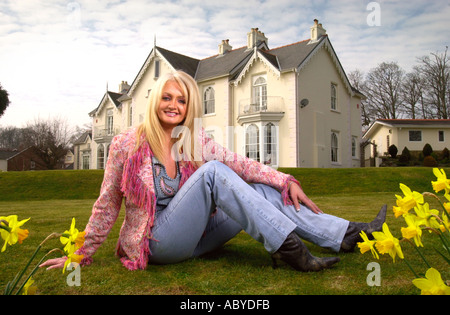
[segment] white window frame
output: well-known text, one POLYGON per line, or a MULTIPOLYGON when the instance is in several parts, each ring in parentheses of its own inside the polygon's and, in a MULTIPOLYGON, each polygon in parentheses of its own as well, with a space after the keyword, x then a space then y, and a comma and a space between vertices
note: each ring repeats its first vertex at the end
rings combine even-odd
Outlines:
POLYGON ((279 158, 279 127, 277 122, 271 121, 264 122, 262 121, 253 122, 244 124, 244 151, 243 155, 254 160, 274 168, 278 168, 279 158), (250 127, 257 129, 250 130, 250 127))
POLYGON ((408 138, 409 142, 422 142, 423 136, 422 130, 409 130, 408 133, 408 138), (418 140, 412 140, 411 138, 412 134, 411 133, 413 132, 418 132, 416 133, 420 134, 420 139, 418 140))
POLYGON ((104 144, 99 144, 97 148, 97 169, 104 169, 105 167, 105 149, 104 144))
POLYGON ((106 120, 106 129, 107 135, 113 135, 114 130, 113 126, 114 124, 114 120, 113 109, 109 109, 108 111, 107 109, 106 120))
POLYGON ((276 125, 272 122, 268 122, 268 123, 264 125, 263 144, 263 163, 267 165, 271 165, 273 166, 278 165, 278 129, 276 125))
POLYGON ((353 135, 351 141, 353 142, 351 143, 352 149, 352 158, 358 158, 358 137, 354 136, 353 135))
POLYGON ((203 94, 203 115, 211 115, 215 114, 215 91, 214 86, 210 85, 209 86, 205 86, 203 94))
POLYGON ((330 141, 331 139, 330 146, 331 150, 330 155, 331 163, 334 164, 339 164, 340 162, 340 158, 339 156, 340 152, 339 145, 340 141, 339 140, 339 132, 337 131, 332 131, 331 134, 330 141))
POLYGON ((85 154, 82 157, 82 165, 81 169, 90 169, 90 156, 85 154))
POLYGON ((331 110, 336 111, 338 111, 338 105, 337 107, 338 102, 337 89, 337 84, 332 82, 331 83, 330 88, 330 92, 331 96, 330 97, 330 104, 331 110))
POLYGON ((259 162, 261 154, 260 153, 260 129, 258 125, 254 123, 253 123, 246 126, 245 131, 245 156, 249 158, 259 162), (252 130, 249 129, 252 128, 252 130))
POLYGON ((256 111, 266 110, 267 108, 267 75, 263 74, 265 75, 258 75, 253 77, 252 86, 252 105, 256 107, 256 111))

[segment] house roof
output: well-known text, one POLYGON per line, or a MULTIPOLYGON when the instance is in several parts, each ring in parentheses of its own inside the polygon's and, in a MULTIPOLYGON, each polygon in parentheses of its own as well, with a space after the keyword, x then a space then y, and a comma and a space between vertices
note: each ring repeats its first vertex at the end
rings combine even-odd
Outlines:
POLYGON ((92 132, 90 131, 86 131, 74 142, 75 146, 77 144, 82 144, 86 143, 89 138, 92 138, 92 132))
POLYGON ((313 44, 308 44, 309 40, 303 41, 280 47, 272 49, 264 49, 267 47, 262 45, 255 49, 249 49, 245 46, 237 49, 232 50, 222 55, 217 55, 201 60, 200 60, 195 78, 197 81, 201 81, 222 76, 229 76, 230 80, 234 80, 241 72, 245 67, 245 65, 249 62, 256 52, 261 56, 272 66, 280 72, 298 68, 307 57, 320 43, 326 37, 324 36, 321 40, 313 44))
POLYGON ((379 126, 383 126, 405 128, 409 127, 410 128, 450 128, 450 119, 377 119, 368 129, 364 134, 363 138, 369 137, 379 126))
POLYGON ((7 160, 18 153, 19 151, 17 149, 13 150, 10 150, 0 149, 0 160, 7 160))
POLYGON ((18 150, 0 150, 0 160, 8 160, 34 147, 30 146, 20 151, 18 150))
POLYGON ((152 50, 140 70, 132 84, 128 94, 131 94, 147 69, 151 61, 157 56, 164 58, 174 70, 182 70, 188 73, 198 81, 203 81, 224 76, 228 76, 230 81, 234 80, 243 70, 252 57, 257 53, 276 69, 281 72, 294 69, 300 66, 316 47, 318 47, 328 36, 323 36, 320 40, 312 44, 307 40, 276 48, 272 49, 268 49, 264 42, 254 49, 248 49, 246 46, 231 50, 222 55, 215 55, 200 60, 156 46, 152 50))
POLYGON ((89 113, 89 116, 92 116, 99 112, 108 99, 114 104, 116 108, 119 108, 121 105, 120 99, 124 94, 107 91, 104 95, 100 103, 94 110, 89 113))
POLYGON ((214 55, 204 59, 198 59, 174 52, 155 45, 142 66, 128 91, 127 95, 131 97, 136 88, 149 67, 152 61, 157 57, 163 60, 171 67, 175 70, 182 70, 194 77, 197 82, 200 82, 221 77, 228 77, 228 81, 238 84, 250 67, 254 60, 258 58, 264 62, 278 75, 283 72, 301 70, 321 48, 327 49, 346 88, 351 95, 355 95, 359 97, 364 98, 363 94, 352 87, 338 58, 331 44, 327 35, 323 35, 317 41, 313 42, 309 39, 276 48, 269 49, 266 43, 262 42, 255 47, 250 49, 246 46, 231 50, 223 54, 214 55))
POLYGON ((413 126, 411 125, 418 126, 446 126, 450 127, 450 119, 379 119, 376 121, 394 126, 413 126))
POLYGON ((166 49, 156 46, 155 49, 157 49, 159 53, 161 53, 168 62, 172 65, 174 69, 179 70, 183 70, 194 78, 198 66, 199 60, 194 58, 170 51, 166 49))
POLYGON ((199 62, 197 71, 194 78, 198 81, 201 81, 218 77, 223 76, 232 76, 241 69, 241 64, 249 60, 252 54, 253 54, 253 50, 248 51, 246 47, 242 47, 237 49, 230 51, 222 55, 217 55, 204 59, 199 62))

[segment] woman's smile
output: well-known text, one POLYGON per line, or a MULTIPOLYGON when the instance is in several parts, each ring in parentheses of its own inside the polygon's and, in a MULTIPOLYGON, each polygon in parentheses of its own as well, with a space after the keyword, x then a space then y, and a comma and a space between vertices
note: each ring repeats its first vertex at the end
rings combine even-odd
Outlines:
POLYGON ((168 81, 164 87, 162 92, 162 96, 160 102, 158 110, 158 117, 164 129, 170 130, 179 125, 183 122, 186 116, 187 105, 185 97, 178 83, 174 81, 168 81))

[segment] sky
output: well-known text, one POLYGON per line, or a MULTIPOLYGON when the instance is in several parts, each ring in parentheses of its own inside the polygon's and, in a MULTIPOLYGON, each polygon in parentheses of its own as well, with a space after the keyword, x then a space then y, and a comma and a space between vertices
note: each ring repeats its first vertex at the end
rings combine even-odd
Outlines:
POLYGON ((247 34, 255 26, 267 36, 270 49, 310 39, 310 29, 315 18, 323 25, 346 73, 358 69, 366 73, 382 62, 396 62, 407 72, 417 63, 417 58, 437 52, 444 52, 450 41, 449 30, 450 2, 446 0, 373 1, 355 0, 328 1, 324 0, 202 0, 80 0, 76 1, 48 0, 1 0, 0 5, 0 83, 8 92, 11 103, 0 120, 0 127, 12 126, 21 127, 38 119, 49 119, 56 118, 66 120, 70 126, 82 126, 91 123, 88 113, 98 106, 107 88, 115 93, 121 81, 132 83, 153 47, 156 38, 156 45, 175 52, 200 59, 209 57, 218 53, 218 46, 222 39, 229 39, 233 48, 245 47, 247 34))

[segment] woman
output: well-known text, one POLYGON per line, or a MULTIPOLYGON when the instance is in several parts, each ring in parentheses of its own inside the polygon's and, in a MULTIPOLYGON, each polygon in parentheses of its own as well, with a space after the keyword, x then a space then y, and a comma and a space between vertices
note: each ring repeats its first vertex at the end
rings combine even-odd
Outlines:
MULTIPOLYGON (((359 239, 359 233, 362 229, 369 235, 376 230, 380 230, 385 219, 386 207, 382 209, 376 218, 369 224, 352 222, 323 213, 304 193, 299 183, 293 176, 284 174, 262 164, 240 156, 220 146, 206 136, 202 130, 196 135, 194 122, 201 112, 201 100, 197 85, 193 78, 181 71, 160 77, 152 89, 144 123, 115 137, 112 143, 99 198, 94 204, 92 214, 86 227, 85 243, 76 253, 84 255, 82 265, 90 264, 94 253, 106 238, 118 216, 124 198, 126 212, 116 251, 127 269, 145 269, 148 263, 162 264, 175 263, 210 252, 224 244, 242 230, 261 243, 271 255, 276 266, 276 259, 281 259, 298 271, 318 271, 330 267, 339 261, 339 257, 319 258, 311 255, 300 237, 335 251, 352 251, 359 239)), ((49 260, 41 266, 58 269, 64 265, 65 257, 49 260)))

